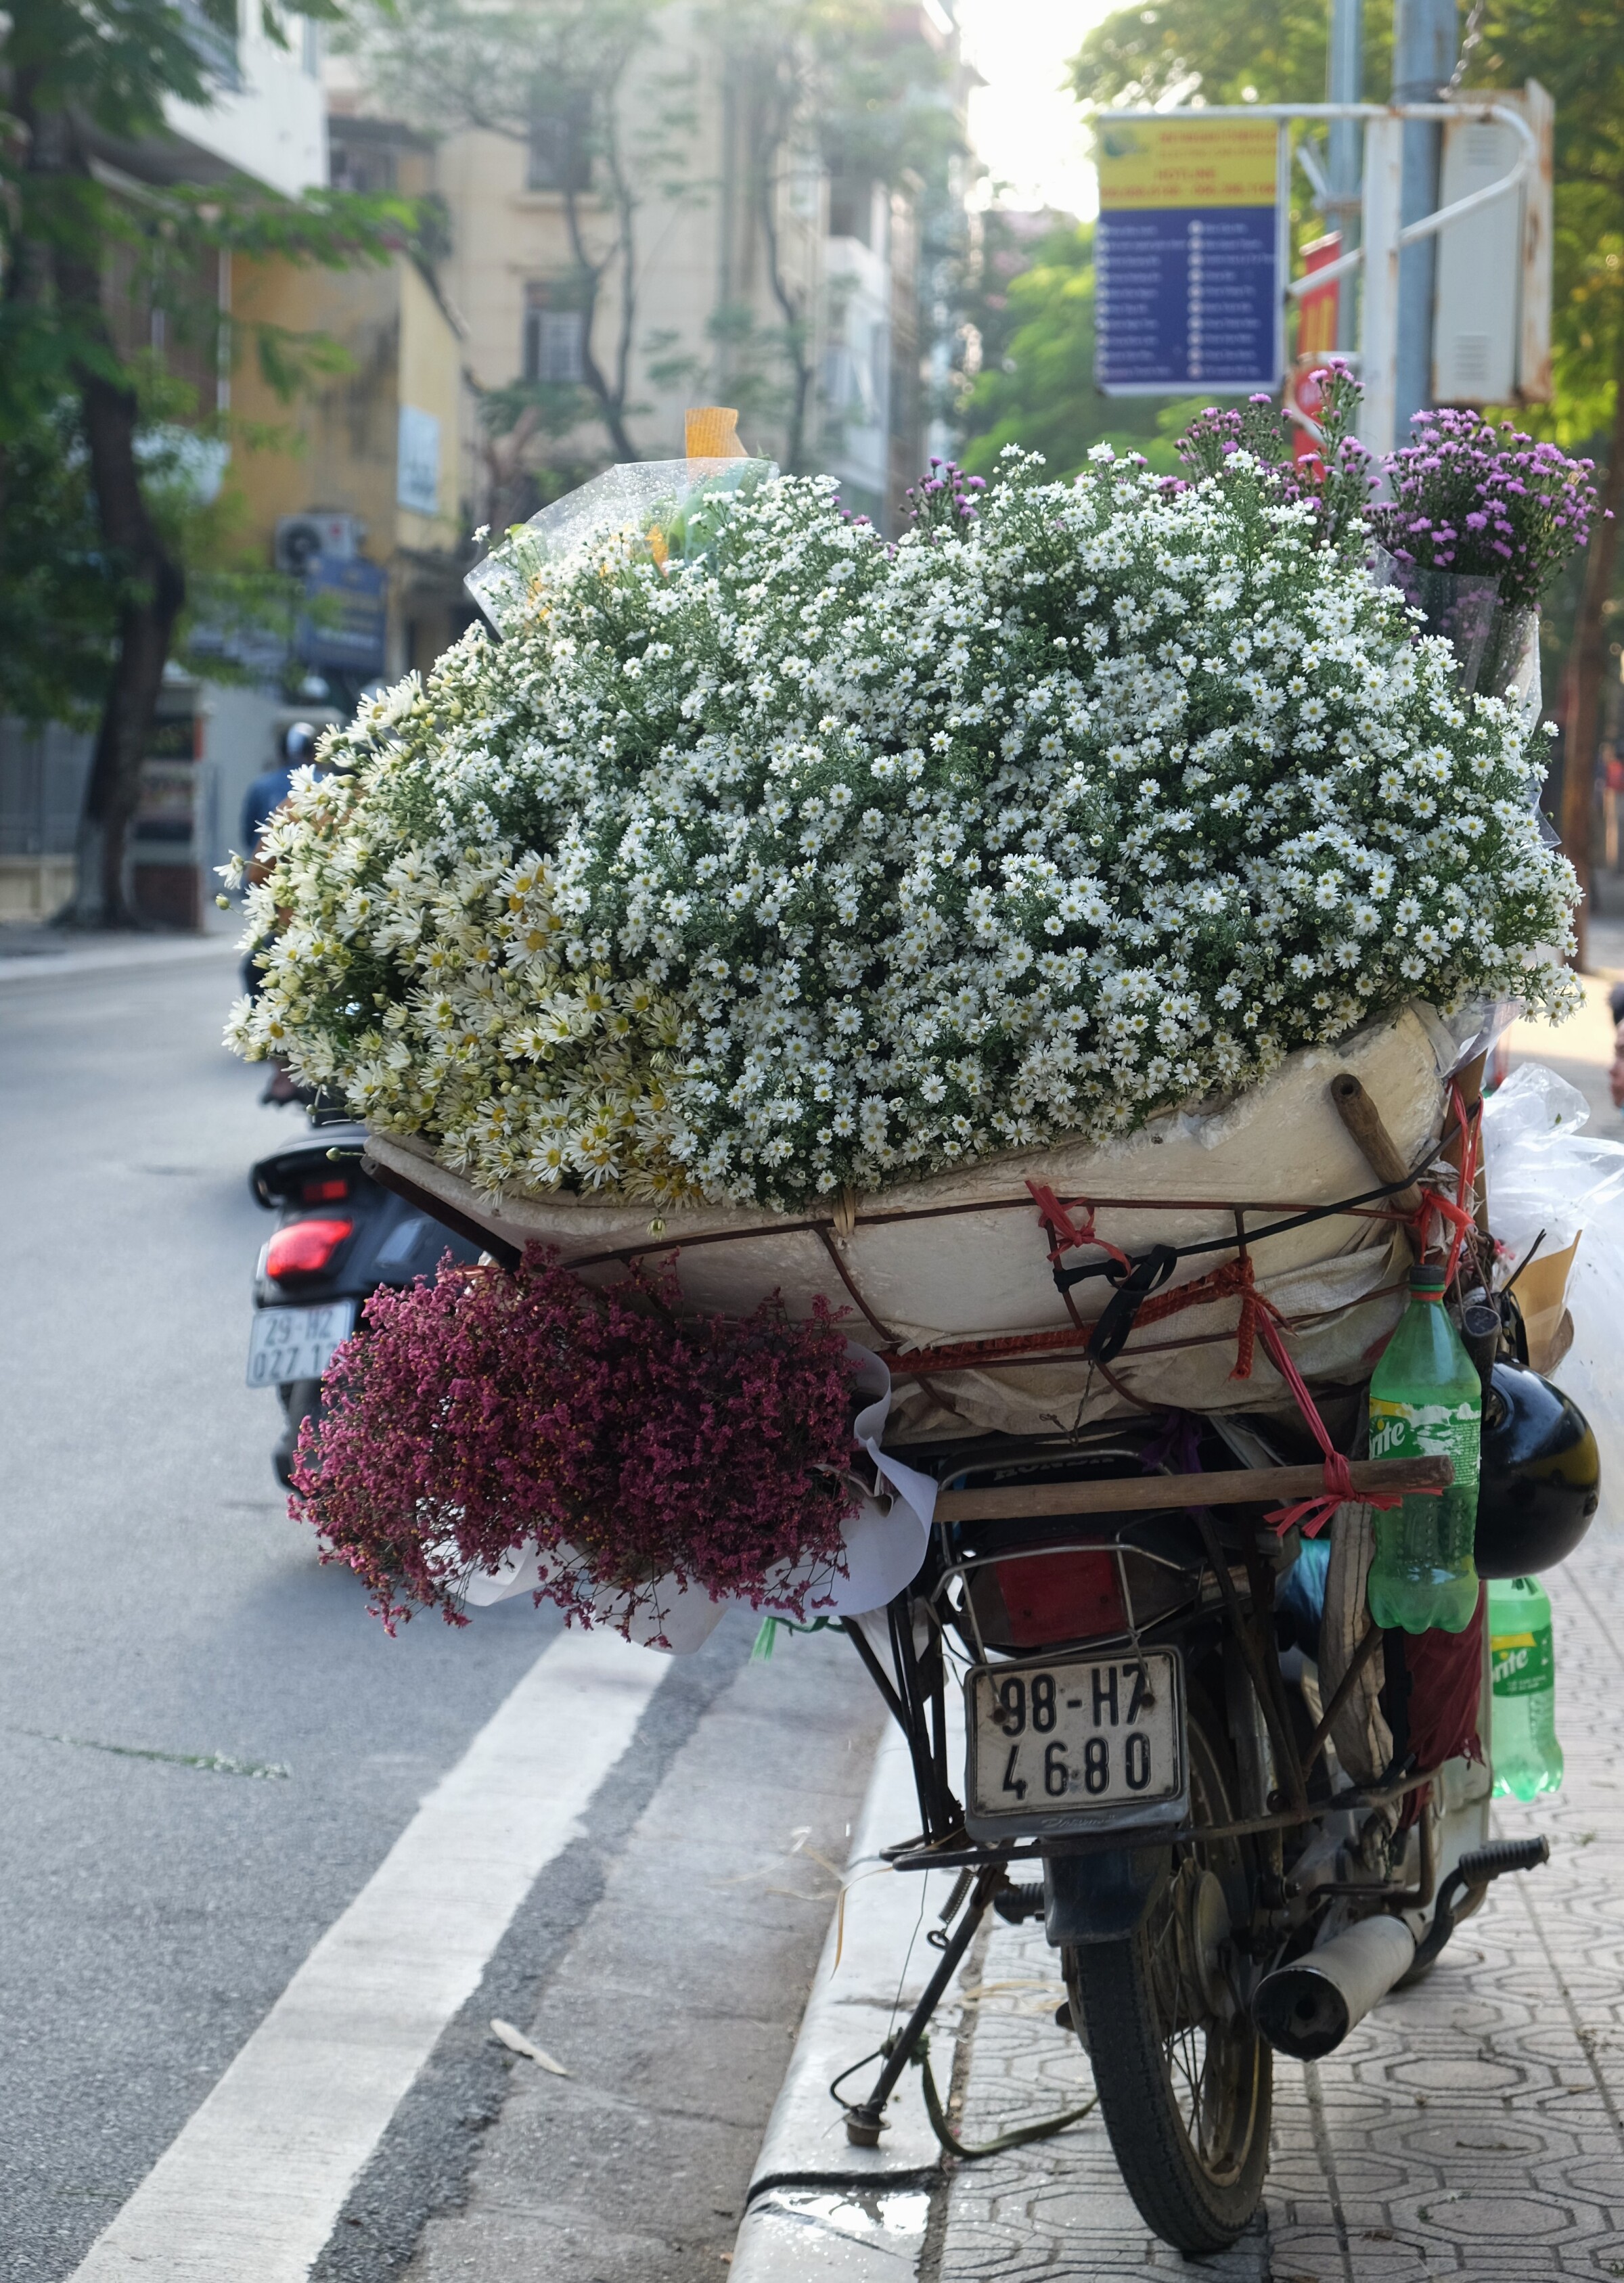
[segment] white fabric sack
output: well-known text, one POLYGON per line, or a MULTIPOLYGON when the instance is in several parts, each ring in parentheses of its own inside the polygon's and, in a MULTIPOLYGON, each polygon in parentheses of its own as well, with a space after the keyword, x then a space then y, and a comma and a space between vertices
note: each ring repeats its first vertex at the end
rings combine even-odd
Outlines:
MULTIPOLYGON (((893 1352, 1067 1329, 1072 1321, 1053 1281, 1043 1230, 1026 1182, 1046 1184, 1062 1199, 1102 1199, 1098 1231, 1125 1252, 1213 1240, 1232 1246, 1235 1204, 1297 1210, 1366 1193, 1378 1183, 1330 1099, 1330 1081, 1343 1070, 1359 1076, 1407 1165, 1420 1163, 1442 1131, 1446 1077, 1475 1042, 1483 1010, 1471 1009, 1449 1025, 1418 1001, 1330 1047, 1300 1050, 1271 1079, 1226 1103, 1167 1112, 1127 1140, 1011 1153, 857 1198, 842 1216, 827 1203, 783 1214, 765 1208, 699 1205, 658 1214, 611 1194, 475 1189, 415 1137, 374 1134, 369 1154, 508 1243, 542 1240, 592 1282, 615 1282, 633 1253, 653 1260, 674 1253, 687 1306, 740 1316, 776 1292, 792 1317, 809 1315, 817 1298, 847 1312, 848 1326, 863 1344, 893 1352)), ((1294 1353, 1308 1378, 1359 1380, 1402 1308, 1405 1257, 1391 1221, 1330 1217, 1256 1245, 1258 1288, 1288 1316, 1315 1315, 1293 1337, 1294 1353)), ((889 1421, 892 1444, 928 1437, 1069 1428, 1127 1407, 1075 1353, 1063 1360, 1004 1365, 898 1389, 889 1421)), ((1250 1383, 1233 1383, 1235 1302, 1201 1306, 1136 1336, 1113 1369, 1141 1399, 1199 1409, 1280 1406, 1290 1400, 1261 1352, 1250 1383), (1184 1344, 1210 1332, 1214 1344, 1184 1344)), ((1099 1315, 1111 1293, 1103 1276, 1078 1284, 1073 1296, 1085 1322, 1099 1315)), ((1172 1285, 1193 1282, 1230 1255, 1224 1250, 1180 1261, 1172 1285)), ((1101 1256, 1068 1252, 1067 1264, 1101 1256)))

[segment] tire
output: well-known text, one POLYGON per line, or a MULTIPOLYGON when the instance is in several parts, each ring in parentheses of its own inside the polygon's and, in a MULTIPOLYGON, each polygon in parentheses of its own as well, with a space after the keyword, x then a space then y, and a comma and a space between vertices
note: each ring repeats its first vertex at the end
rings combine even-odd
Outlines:
POLYGON ((306 1415, 321 1416, 321 1380, 305 1379, 285 1383, 277 1389, 285 1417, 285 1430, 272 1452, 274 1473, 282 1487, 291 1491, 293 1469, 300 1431, 306 1415))
MULTIPOLYGON (((1126 2186, 1144 2222, 1161 2240, 1188 2256, 1226 2250, 1245 2231, 1260 2204, 1268 2162, 1272 2099, 1272 2052, 1251 2026, 1224 1936, 1226 1924, 1246 1923, 1258 1866, 1249 1842, 1184 1848, 1144 1927, 1129 1940, 1078 1946, 1064 1953, 1067 1985, 1091 2059, 1102 2115, 1126 2186)), ((1231 1820, 1237 1788, 1227 1742, 1206 1707, 1192 1697, 1189 1724, 1192 1817, 1214 1824, 1231 1820)))

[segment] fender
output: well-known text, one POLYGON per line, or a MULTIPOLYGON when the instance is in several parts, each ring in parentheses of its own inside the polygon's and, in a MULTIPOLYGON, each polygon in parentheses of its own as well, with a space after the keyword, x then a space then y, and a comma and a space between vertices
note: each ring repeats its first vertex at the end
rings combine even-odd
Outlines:
POLYGON ((1171 1850, 1153 1845, 1043 1858, 1045 1932, 1049 1944, 1056 1948, 1125 1939, 1136 1933, 1144 1921, 1171 1869, 1171 1850))

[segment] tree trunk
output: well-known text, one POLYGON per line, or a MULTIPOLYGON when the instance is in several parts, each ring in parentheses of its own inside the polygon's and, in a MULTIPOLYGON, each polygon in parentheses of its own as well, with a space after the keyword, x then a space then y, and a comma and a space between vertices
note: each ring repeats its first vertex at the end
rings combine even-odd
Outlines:
POLYGON ((783 274, 776 201, 777 183, 773 163, 781 149, 785 128, 780 133, 756 171, 758 213, 766 248, 769 285, 784 319, 785 352, 792 371, 792 396, 785 442, 785 469, 791 474, 800 472, 806 447, 807 419, 813 378, 805 312, 792 293, 783 274))
POLYGON ((618 253, 623 269, 622 298, 629 297, 630 308, 622 309, 622 328, 628 331, 635 316, 636 299, 634 248, 622 230, 610 256, 594 265, 587 253, 576 193, 566 186, 563 202, 567 233, 581 280, 583 297, 582 372, 586 386, 597 402, 600 418, 621 463, 630 463, 640 457, 625 426, 623 393, 617 397, 598 363, 592 345, 601 282, 607 262, 618 253))
MULTIPOLYGON (((49 262, 62 327, 73 343, 72 367, 80 398, 98 521, 110 574, 120 579, 122 593, 114 656, 78 831, 75 892, 59 921, 79 926, 129 927, 134 920, 124 886, 126 842, 139 794, 140 765, 148 742, 176 623, 185 598, 184 572, 166 549, 146 507, 135 453, 138 406, 109 331, 103 304, 99 238, 93 227, 82 227, 74 237, 57 243, 49 262)), ((41 176, 78 177, 93 200, 87 165, 66 115, 52 113, 28 116, 30 171, 41 176)))
POLYGON ((1620 319, 1614 355, 1615 402, 1606 464, 1598 489, 1603 513, 1591 535, 1574 640, 1571 697, 1565 728, 1560 824, 1564 849, 1577 873, 1583 897, 1575 921, 1580 970, 1588 967, 1588 905, 1590 890, 1590 844, 1603 684, 1608 664, 1606 604, 1611 596, 1618 557, 1620 515, 1624 515, 1624 320, 1620 319))
POLYGON ((97 372, 81 371, 82 404, 101 534, 126 585, 117 635, 117 652, 97 738, 78 838, 75 891, 63 921, 79 926, 128 927, 136 922, 125 886, 126 844, 139 796, 141 765, 155 714, 175 627, 184 600, 184 573, 164 548, 142 495, 134 448, 137 413, 136 394, 97 372))

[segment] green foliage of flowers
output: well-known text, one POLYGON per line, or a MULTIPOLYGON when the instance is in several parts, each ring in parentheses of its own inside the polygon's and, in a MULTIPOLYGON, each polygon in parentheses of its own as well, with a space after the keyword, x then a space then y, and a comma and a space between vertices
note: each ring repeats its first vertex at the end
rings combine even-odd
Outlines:
POLYGON ((1161 1107, 1247 1087, 1292 1052, 1419 996, 1448 1009, 1478 994, 1562 1007, 1573 880, 1528 806, 1536 763, 1504 705, 1457 696, 1448 650, 1415 638, 1400 598, 1315 540, 1315 509, 1245 449, 1183 491, 1104 451, 1071 486, 1043 482, 1039 464, 1013 457, 977 514, 946 502, 893 549, 842 516, 824 479, 778 479, 737 500, 706 561, 661 567, 630 532, 539 577, 528 616, 498 644, 478 632, 339 733, 270 835, 271 875, 250 899, 254 930, 271 938, 259 1004, 235 1011, 230 1037, 248 1056, 280 1051, 376 1126, 421 1134, 475 1180, 790 1204, 843 1184, 860 1189, 1063 1136, 1123 1134, 1161 1107))

